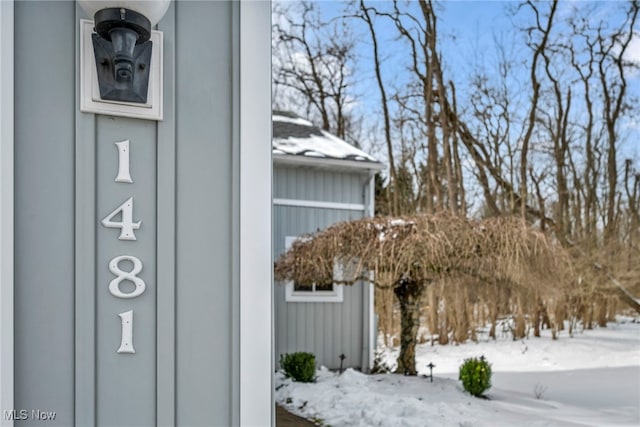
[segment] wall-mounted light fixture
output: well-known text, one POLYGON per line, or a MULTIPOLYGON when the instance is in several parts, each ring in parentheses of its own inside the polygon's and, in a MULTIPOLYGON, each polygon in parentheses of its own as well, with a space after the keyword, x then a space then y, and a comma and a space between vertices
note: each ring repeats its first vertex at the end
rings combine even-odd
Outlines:
POLYGON ((134 0, 130 1, 104 0, 78 0, 79 4, 86 13, 94 18, 94 31, 92 41, 100 96, 101 100, 147 104, 150 72, 152 67, 151 57, 152 53, 151 28, 165 15, 171 0, 134 0))

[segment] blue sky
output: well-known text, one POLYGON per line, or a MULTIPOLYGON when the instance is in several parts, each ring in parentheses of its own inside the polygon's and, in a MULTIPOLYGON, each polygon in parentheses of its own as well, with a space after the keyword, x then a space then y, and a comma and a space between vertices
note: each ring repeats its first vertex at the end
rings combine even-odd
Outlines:
MULTIPOLYGON (((504 45, 510 58, 528 65, 531 60, 531 52, 524 43, 525 34, 516 28, 533 15, 526 9, 513 16, 509 11, 515 9, 519 3, 515 1, 488 1, 484 0, 470 1, 447 0, 436 2, 440 51, 444 53, 445 78, 453 80, 456 84, 459 102, 464 103, 466 98, 465 87, 473 71, 482 66, 489 75, 495 72, 497 56, 496 40, 504 45)), ((601 21, 616 27, 623 21, 625 3, 620 1, 588 1, 566 0, 559 3, 555 30, 564 35, 560 21, 574 12, 575 8, 583 10, 593 9, 588 18, 595 24, 601 21)), ((360 43, 358 49, 359 64, 356 85, 356 95, 360 97, 363 103, 378 107, 378 90, 373 72, 371 47, 366 43, 360 43)), ((387 50, 383 55, 383 74, 388 78, 402 75, 408 55, 387 50)), ((630 155, 640 156, 640 122, 627 121, 625 127, 631 134, 631 142, 622 147, 630 155)), ((317 1, 319 8, 327 19, 341 15, 344 8, 345 1, 317 1)), ((391 24, 384 24, 381 20, 376 24, 381 46, 391 46, 397 33, 391 24)), ((629 77, 629 93, 640 98, 640 73, 629 77)), ((523 88, 523 94, 530 94, 530 81, 525 66, 517 77, 523 88)), ((352 30, 368 42, 368 34, 363 24, 355 23, 352 30)), ((640 62, 640 36, 635 41, 630 53, 640 62)), ((390 5, 390 1, 368 1, 368 5, 383 8, 390 5)), ((541 4, 540 9, 546 9, 541 4)))
MULTIPOLYGON (((504 40, 506 44, 510 43, 510 38, 524 38, 523 34, 513 27, 527 17, 527 12, 519 12, 514 19, 509 13, 509 9, 515 9, 520 2, 514 1, 467 0, 445 0, 436 2, 439 29, 439 42, 442 50, 446 52, 445 56, 449 72, 454 71, 450 67, 456 67, 455 73, 466 72, 478 63, 487 63, 495 59, 495 39, 504 40)), ((571 14, 574 8, 582 9, 596 7, 592 17, 593 21, 604 20, 609 22, 613 25, 620 22, 624 17, 621 12, 624 2, 617 0, 591 1, 578 0, 566 0, 559 3, 557 17, 561 18, 571 14)), ((321 0, 316 2, 326 19, 341 15, 346 2, 335 0, 321 0)), ((389 25, 380 25, 378 29, 381 40, 391 40, 395 35, 395 30, 389 25)), ((364 59, 370 59, 371 55, 366 46, 361 46, 360 56, 364 59)), ((390 1, 369 1, 365 4, 377 7, 388 5, 390 1)), ((635 58, 640 59, 640 39, 635 46, 635 58)), ((363 37, 367 37, 363 27, 359 25, 355 32, 361 33, 363 37)))
MULTIPOLYGON (((513 11, 520 3, 513 1, 448 1, 436 2, 436 14, 438 18, 438 50, 442 53, 445 80, 455 82, 458 111, 471 130, 479 130, 478 137, 482 141, 486 136, 473 115, 470 85, 473 73, 481 69, 494 85, 500 83, 496 77, 500 44, 504 47, 506 57, 515 64, 508 83, 510 124, 508 144, 501 143, 501 149, 517 152, 528 123, 531 93, 530 66, 533 52, 526 44, 526 34, 519 29, 526 22, 530 24, 533 12, 526 7, 514 16, 513 11)), ((351 28, 361 42, 356 45, 357 62, 354 67, 353 85, 354 111, 364 117, 365 123, 359 135, 355 135, 363 150, 386 163, 387 156, 383 134, 380 94, 374 72, 369 32, 362 21, 354 20, 351 28)), ((406 71, 410 58, 407 43, 397 41, 397 28, 387 19, 380 18, 375 24, 381 52, 382 70, 388 97, 398 88, 403 89, 414 76, 406 71)), ((564 37, 568 32, 563 21, 579 8, 593 26, 602 23, 613 28, 619 27, 624 20, 626 3, 619 1, 578 1, 564 0, 559 3, 553 30, 555 36, 564 37)), ((636 170, 640 170, 640 100, 640 72, 627 76, 629 100, 638 110, 622 119, 619 124, 618 154, 620 178, 622 178, 624 158, 633 159, 636 170)), ((584 154, 584 134, 582 128, 586 117, 582 86, 576 83, 572 87, 572 138, 577 165, 584 154)), ((550 162, 551 143, 547 134, 536 126, 538 132, 530 148, 529 161, 538 175, 544 173, 550 162)), ((464 158, 463 165, 469 203, 478 202, 480 192, 473 178, 475 166, 469 158, 464 158)), ((316 1, 316 5, 325 20, 344 15, 345 1, 316 1)), ((566 62, 554 70, 565 88, 577 75, 566 62)), ((635 31, 638 35, 630 49, 631 56, 640 64, 640 23, 635 31)), ((381 9, 389 9, 391 1, 366 1, 366 4, 381 9)), ((545 196, 554 193, 553 182, 546 179, 541 186, 545 196)), ((540 114, 554 112, 555 104, 538 104, 540 114)), ((548 4, 538 2, 540 10, 546 11, 548 4)), ((391 101, 392 117, 397 104, 391 101)), ((399 144, 395 144, 394 151, 399 154, 399 144)), ((391 136, 398 143, 398 133, 391 136)), ((596 108, 595 114, 600 117, 601 111, 596 108)), ((417 7, 417 2, 413 2, 409 7, 417 7)), ((407 2, 400 2, 404 10, 407 2)), ((551 90, 547 81, 545 90, 551 90)))

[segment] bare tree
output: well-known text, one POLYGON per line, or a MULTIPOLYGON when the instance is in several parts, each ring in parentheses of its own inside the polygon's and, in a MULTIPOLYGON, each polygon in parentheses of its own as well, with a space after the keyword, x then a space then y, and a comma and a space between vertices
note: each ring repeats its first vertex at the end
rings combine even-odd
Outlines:
MULTIPOLYGON (((420 215, 401 218, 379 217, 339 223, 298 242, 275 263, 275 278, 279 281, 292 280, 301 284, 320 283, 334 283, 351 285, 359 281, 369 281, 379 288, 392 289, 400 307, 401 331, 397 372, 407 375, 416 375, 415 354, 422 296, 434 284, 453 279, 458 285, 472 284, 458 293, 457 314, 449 323, 456 323, 466 338, 470 324, 469 294, 477 282, 499 285, 504 284, 513 289, 521 288, 531 292, 557 294, 571 284, 573 280, 568 256, 563 249, 517 218, 494 218, 482 221, 471 221, 462 216, 442 213, 438 215, 420 215), (342 264, 343 277, 333 277, 335 262, 342 264)), ((521 304, 519 309, 522 316, 523 309, 521 304)))
POLYGON ((380 100, 383 116, 383 121, 384 139, 389 166, 390 181, 386 188, 386 196, 389 209, 387 213, 395 215, 399 214, 398 203, 398 191, 393 191, 396 186, 397 178, 396 167, 394 157, 394 152, 391 134, 391 122, 389 108, 389 104, 386 87, 382 76, 380 62, 380 55, 378 45, 378 39, 372 19, 370 9, 365 5, 363 0, 360 0, 359 7, 359 12, 355 16, 363 20, 367 26, 371 39, 373 54, 374 69, 377 83, 380 94, 380 100))
POLYGON ((348 26, 343 20, 323 21, 314 3, 305 1, 284 5, 280 3, 274 8, 273 41, 274 58, 273 63, 274 105, 277 109, 303 108, 306 116, 319 122, 321 128, 357 145, 354 135, 359 120, 351 110, 351 104, 355 97, 353 90, 353 76, 355 40, 348 26))
MULTIPOLYGON (((586 325, 604 322, 616 308, 611 299, 614 290, 633 306, 632 293, 640 294, 640 272, 637 267, 639 230, 640 165, 623 150, 637 134, 625 127, 637 114, 637 88, 629 73, 639 65, 628 60, 633 38, 637 36, 639 0, 607 4, 619 11, 598 22, 599 4, 579 7, 567 14, 568 3, 526 1, 512 9, 519 36, 511 36, 498 45, 495 69, 476 68, 470 77, 448 73, 447 60, 451 52, 442 47, 437 3, 427 0, 415 2, 369 2, 353 0, 347 18, 353 28, 361 25, 367 35, 372 61, 367 66, 380 95, 373 115, 389 164, 387 180, 377 179, 378 212, 396 215, 441 212, 466 216, 469 203, 483 206, 475 215, 493 217, 516 214, 550 234, 571 253, 579 279, 559 297, 548 299, 544 293, 516 286, 512 280, 476 280, 474 291, 464 286, 468 278, 438 276, 426 293, 430 331, 441 343, 472 337, 473 326, 491 322, 494 337, 498 316, 511 316, 517 325, 512 332, 515 337, 550 326, 557 338, 565 320, 570 320, 570 334, 581 321, 586 325)), ((404 303, 397 306, 401 321, 410 298, 425 296, 412 278, 401 285, 398 277, 394 285, 376 287, 378 292, 400 301, 398 293, 410 295, 404 303)), ((386 299, 385 310, 392 306, 386 299)))
POLYGON ((444 78, 439 51, 437 29, 437 19, 432 1, 420 0, 412 10, 405 10, 405 5, 396 1, 386 4, 367 4, 361 0, 351 15, 366 24, 373 52, 373 65, 380 94, 385 140, 390 167, 390 178, 386 190, 390 201, 391 213, 432 212, 444 210, 466 214, 466 204, 459 143, 452 117, 448 114, 443 102, 455 89, 454 84, 444 78), (376 27, 378 20, 393 24, 397 32, 398 40, 403 46, 400 63, 406 65, 407 84, 393 85, 385 80, 382 71, 383 63, 376 27), (399 186, 400 179, 404 181, 403 186, 399 186))
POLYGON ((526 206, 528 197, 527 182, 528 159, 530 142, 536 123, 536 116, 540 93, 540 84, 538 80, 538 62, 546 49, 554 20, 555 12, 557 8, 557 0, 554 0, 550 10, 546 18, 540 15, 540 12, 535 4, 531 0, 526 3, 534 13, 535 17, 535 24, 528 29, 530 40, 529 44, 533 51, 533 55, 530 69, 531 87, 532 85, 531 105, 529 109, 529 116, 527 129, 522 141, 520 168, 520 187, 521 213, 524 219, 527 212, 526 206), (537 36, 541 37, 539 41, 534 40, 537 36))
POLYGON ((603 98, 603 117, 605 124, 607 139, 607 208, 605 230, 605 237, 609 239, 613 238, 617 227, 617 217, 616 210, 618 190, 618 167, 617 146, 619 141, 618 124, 622 115, 628 107, 626 103, 627 81, 626 77, 628 65, 625 60, 625 56, 635 32, 635 26, 640 8, 640 2, 634 0, 630 4, 625 25, 610 36, 604 36, 601 30, 597 30, 596 47, 599 58, 597 62, 597 72, 603 98))

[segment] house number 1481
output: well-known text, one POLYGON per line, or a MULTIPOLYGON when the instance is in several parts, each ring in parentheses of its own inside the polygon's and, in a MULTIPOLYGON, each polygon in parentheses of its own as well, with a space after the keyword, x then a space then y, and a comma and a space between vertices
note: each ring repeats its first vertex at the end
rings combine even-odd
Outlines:
MULTIPOLYGON (((144 266, 138 257, 130 255, 121 255, 113 258, 109 263, 109 270, 116 276, 109 284, 108 290, 114 297, 126 299, 138 297, 144 293, 146 285, 143 279, 138 276, 144 266), (134 284, 134 290, 125 293, 120 286, 125 280, 134 284), (130 271, 122 270, 121 261, 129 261, 133 266, 130 271)), ((119 240, 130 241, 136 241, 135 231, 141 227, 141 221, 133 222, 133 196, 126 200, 101 220, 102 225, 108 228, 120 229, 119 240), (120 221, 113 220, 120 213, 120 221)), ((121 343, 117 353, 135 353, 133 342, 133 310, 117 314, 121 320, 121 343)), ((115 183, 134 183, 130 176, 129 161, 129 140, 114 143, 118 150, 118 169, 115 183)))

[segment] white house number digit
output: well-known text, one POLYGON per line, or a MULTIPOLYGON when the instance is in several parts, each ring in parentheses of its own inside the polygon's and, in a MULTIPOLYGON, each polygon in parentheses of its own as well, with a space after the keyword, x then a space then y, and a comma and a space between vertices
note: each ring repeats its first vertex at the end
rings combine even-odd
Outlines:
POLYGON ((133 183, 130 175, 129 160, 129 139, 124 141, 117 142, 113 143, 117 146, 118 152, 118 172, 115 181, 118 182, 129 183, 133 183))
POLYGON ((135 350, 133 346, 133 310, 132 310, 118 314, 121 320, 122 331, 121 334, 121 343, 117 353, 135 353, 135 350))
POLYGON ((121 230, 119 237, 120 240, 137 240, 133 231, 139 229, 141 225, 141 221, 133 223, 133 197, 130 197, 100 222, 106 227, 111 228, 120 228, 121 230), (113 218, 121 212, 121 221, 113 221, 113 218))
POLYGON ((141 261, 136 256, 122 255, 112 259, 109 264, 109 270, 117 277, 110 282, 109 286, 109 290, 112 295, 119 298, 134 298, 144 293, 146 286, 144 280, 137 276, 141 271, 143 266, 141 261), (133 291, 126 293, 121 291, 120 284, 126 280, 132 282, 135 287, 133 291), (133 262, 133 269, 130 271, 124 271, 120 268, 119 263, 124 260, 127 260, 133 262))
MULTIPOLYGON (((137 297, 145 292, 146 284, 138 275, 142 270, 143 265, 139 258, 129 255, 121 255, 113 258, 109 263, 109 269, 116 277, 110 281, 108 289, 114 297, 128 299, 137 297), (120 265, 125 260, 133 265, 130 271, 123 270, 120 265), (130 282, 133 286, 132 290, 123 291, 122 282, 130 282)), ((101 221, 102 225, 108 228, 120 228, 119 240, 136 241, 134 230, 140 229, 141 221, 134 222, 133 217, 133 195, 101 221), (115 219, 119 214, 120 220, 115 219)), ((115 183, 133 183, 130 172, 130 159, 129 140, 115 142, 118 152, 118 168, 115 183)), ((119 314, 121 322, 121 343, 116 353, 135 353, 133 342, 133 309, 119 314)))

